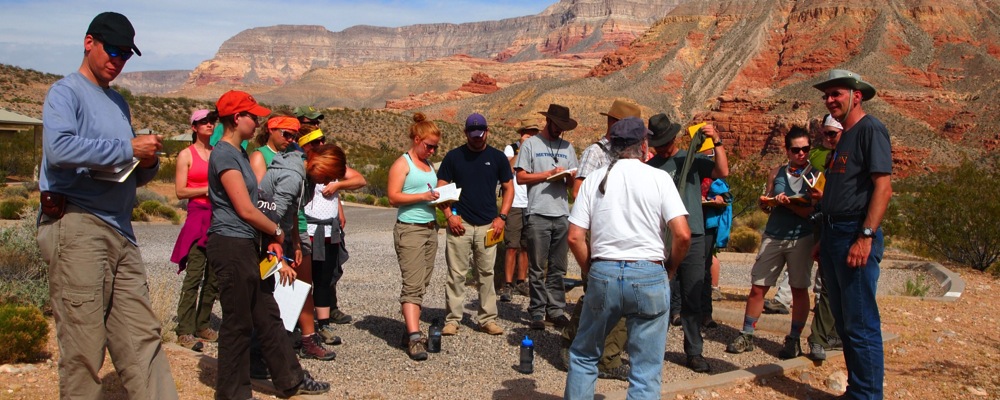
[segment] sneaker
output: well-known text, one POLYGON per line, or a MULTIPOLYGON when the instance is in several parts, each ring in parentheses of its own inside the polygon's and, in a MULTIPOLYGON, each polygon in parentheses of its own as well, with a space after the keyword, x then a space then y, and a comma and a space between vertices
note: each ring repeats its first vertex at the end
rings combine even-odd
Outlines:
POLYGON ((330 384, 328 383, 314 380, 308 371, 304 371, 303 379, 291 392, 290 396, 287 397, 302 395, 316 395, 325 393, 330 390, 330 384))
POLYGON ((712 287, 711 300, 714 301, 720 301, 724 298, 723 297, 720 287, 715 286, 717 287, 712 287))
POLYGON ((345 314, 341 310, 337 309, 332 309, 330 315, 330 321, 339 324, 349 324, 352 320, 352 316, 345 314))
POLYGON ((705 373, 710 372, 711 368, 707 362, 702 355, 696 355, 692 356, 688 356, 686 366, 695 372, 701 373, 705 373))
POLYGON ((500 326, 493 321, 490 321, 480 326, 480 331, 481 331, 490 335, 501 335, 504 331, 500 326))
POLYGON ((266 380, 270 380, 271 376, 267 367, 263 360, 251 357, 250 368, 250 379, 266 380))
POLYGON ((623 381, 627 381, 630 373, 631 368, 629 363, 623 363, 617 367, 607 370, 603 370, 599 369, 598 374, 598 378, 603 379, 614 379, 623 381))
POLYGON ((512 288, 510 283, 506 283, 500 290, 499 301, 504 302, 508 302, 512 301, 512 288))
POLYGON ((800 341, 800 338, 794 338, 786 335, 782 349, 777 356, 781 359, 785 360, 798 357, 803 354, 802 353, 800 341))
POLYGON ((426 337, 421 336, 421 338, 414 340, 408 340, 407 349, 407 353, 409 357, 413 360, 418 361, 423 361, 427 359, 428 355, 426 345, 427 340, 426 337))
POLYGON ((442 330, 442 335, 445 336, 452 336, 457 334, 458 328, 458 324, 457 324, 453 322, 449 322, 444 325, 444 326, 442 330))
POLYGON ((518 293, 519 293, 523 296, 528 297, 529 295, 529 287, 527 281, 521 281, 523 282, 516 283, 514 287, 518 293))
POLYGON ((752 351, 755 349, 753 341, 754 336, 751 334, 742 333, 733 340, 733 341, 728 344, 725 351, 729 353, 736 354, 752 351))
POLYGON ((336 359, 336 353, 324 347, 322 339, 318 334, 315 333, 308 336, 302 337, 302 346, 298 353, 298 357, 305 359, 315 359, 323 361, 328 361, 336 359))
POLYGON ((833 350, 842 351, 843 349, 843 344, 842 340, 838 337, 832 337, 828 339, 828 345, 826 349, 829 350, 833 350))
POLYGON ((332 325, 321 325, 316 333, 321 337, 324 344, 329 345, 338 345, 342 344, 342 340, 339 336, 335 335, 332 325))
POLYGON ((682 324, 681 319, 679 314, 673 314, 671 317, 670 321, 670 325, 675 326, 681 326, 682 324))
POLYGON ((539 317, 540 318, 536 319, 533 318, 529 325, 530 329, 537 330, 544 330, 545 328, 545 324, 543 320, 539 317))
POLYGON ((217 342, 218 338, 218 332, 210 328, 206 328, 196 332, 195 336, 205 341, 210 342, 217 342))
POLYGON ((773 300, 768 300, 764 302, 763 314, 778 314, 785 315, 790 314, 788 307, 781 303, 777 301, 773 300))
POLYGON ((177 339, 177 344, 182 347, 197 352, 202 352, 204 345, 203 343, 190 334, 180 335, 177 339))
POLYGON ((815 361, 822 361, 826 359, 826 351, 822 345, 815 343, 809 342, 810 352, 807 357, 815 361))
POLYGON ((556 317, 546 319, 556 328, 562 329, 570 324, 570 320, 564 314, 556 317))

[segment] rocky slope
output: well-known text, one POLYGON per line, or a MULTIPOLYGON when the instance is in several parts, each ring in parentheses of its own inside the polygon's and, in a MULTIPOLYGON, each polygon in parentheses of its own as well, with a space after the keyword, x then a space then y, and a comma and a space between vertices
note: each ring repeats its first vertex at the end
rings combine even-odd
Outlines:
POLYGON ((488 95, 426 107, 426 111, 446 116, 480 109, 514 120, 543 109, 550 101, 570 105, 582 124, 572 136, 583 145, 604 133, 603 117, 597 113, 606 109, 614 97, 629 97, 643 106, 644 115, 664 110, 683 120, 707 120, 715 122, 743 156, 772 153, 780 148, 782 136, 792 124, 804 125, 825 115, 819 92, 811 87, 831 68, 847 68, 859 73, 877 88, 879 95, 864 107, 890 128, 898 172, 907 174, 954 162, 958 157, 973 156, 1000 146, 999 124, 995 117, 1000 109, 992 99, 1000 83, 1000 7, 997 0, 890 0, 885 2, 814 0, 690 1, 678 7, 630 45, 604 56, 601 63, 590 71, 590 77, 569 82, 541 80, 488 95), (510 103, 524 104, 512 110, 510 103))
POLYGON ((190 70, 163 70, 159 71, 122 72, 115 80, 115 84, 126 88, 135 93, 149 94, 154 95, 163 94, 175 90, 183 84, 187 79, 191 72, 190 70))
POLYGON ((218 84, 280 85, 296 79, 310 69, 359 65, 370 62, 393 61, 418 61, 461 54, 500 61, 524 61, 558 57, 599 58, 602 54, 627 44, 668 13, 681 0, 561 0, 538 15, 462 24, 424 24, 392 28, 368 26, 355 26, 339 32, 331 32, 320 26, 296 26, 284 25, 248 29, 225 41, 214 58, 204 62, 191 73, 184 87, 218 84))

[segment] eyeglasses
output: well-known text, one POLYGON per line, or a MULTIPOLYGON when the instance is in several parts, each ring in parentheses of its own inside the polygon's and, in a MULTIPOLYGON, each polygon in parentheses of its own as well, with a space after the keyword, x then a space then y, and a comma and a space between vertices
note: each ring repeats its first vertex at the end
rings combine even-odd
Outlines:
POLYGON ((282 134, 285 139, 288 140, 293 140, 297 137, 297 132, 294 131, 282 130, 282 134))
POLYGON ((839 90, 834 90, 823 94, 822 98, 825 102, 828 98, 837 98, 844 94, 846 92, 839 90))
POLYGON ((832 130, 827 130, 829 131, 825 131, 824 134, 825 135, 829 137, 833 137, 841 133, 840 131, 832 130))
POLYGON ((132 57, 133 53, 131 50, 123 50, 116 46, 110 45, 106 43, 103 43, 103 47, 105 52, 111 57, 116 57, 121 58, 122 61, 128 61, 132 57))
POLYGON ((422 144, 425 146, 426 150, 431 151, 436 151, 439 147, 439 145, 434 145, 423 142, 422 144))
POLYGON ((811 147, 809 146, 806 146, 802 147, 790 147, 789 150, 792 154, 796 154, 800 152, 807 153, 810 151, 811 147))

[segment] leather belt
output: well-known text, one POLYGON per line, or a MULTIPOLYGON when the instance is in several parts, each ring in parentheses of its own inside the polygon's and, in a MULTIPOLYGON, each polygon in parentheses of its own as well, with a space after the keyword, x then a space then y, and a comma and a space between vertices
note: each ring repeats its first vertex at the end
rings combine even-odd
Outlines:
POLYGON ((405 222, 398 220, 395 222, 398 224, 414 226, 421 227, 429 229, 435 229, 436 227, 436 223, 435 221, 431 221, 426 223, 415 223, 405 222))
POLYGON ((595 261, 612 262, 627 262, 627 263, 631 262, 644 261, 652 263, 658 265, 663 265, 663 261, 659 260, 612 260, 600 258, 595 258, 590 261, 595 262, 595 261))

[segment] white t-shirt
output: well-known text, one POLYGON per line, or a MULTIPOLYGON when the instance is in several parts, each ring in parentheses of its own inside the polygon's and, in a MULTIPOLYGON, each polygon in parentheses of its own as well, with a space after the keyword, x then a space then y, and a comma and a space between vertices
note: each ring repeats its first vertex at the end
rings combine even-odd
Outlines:
MULTIPOLYGON (((324 184, 317 184, 310 202, 305 205, 304 210, 305 214, 313 218, 322 219, 339 218, 339 202, 340 204, 339 191, 335 192, 333 196, 329 197, 323 196, 322 191, 325 186, 324 184)), ((318 225, 312 224, 308 224, 307 229, 308 236, 314 236, 318 225)), ((327 225, 326 230, 325 237, 330 238, 332 235, 332 228, 327 225)))
MULTIPOLYGON (((518 184, 516 177, 516 173, 514 173, 514 196, 512 204, 512 208, 526 208, 528 204, 527 190, 527 186, 518 184)), ((507 145, 504 149, 504 153, 509 160, 515 156, 514 151, 511 145, 507 145)))
POLYGON ((584 180, 569 217, 569 222, 582 228, 591 230, 591 257, 612 260, 635 260, 664 261, 664 242, 660 232, 667 231, 666 224, 673 218, 688 214, 680 198, 672 178, 664 171, 647 165, 636 159, 622 159, 615 164, 606 186, 606 194, 600 195, 598 188, 607 171, 607 167, 598 168, 584 180))

